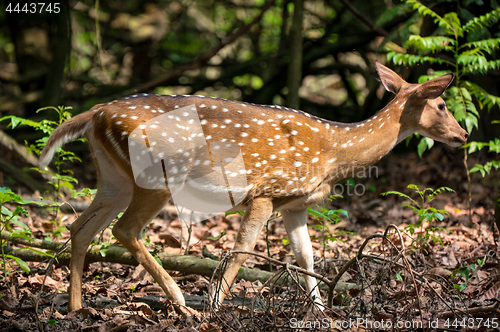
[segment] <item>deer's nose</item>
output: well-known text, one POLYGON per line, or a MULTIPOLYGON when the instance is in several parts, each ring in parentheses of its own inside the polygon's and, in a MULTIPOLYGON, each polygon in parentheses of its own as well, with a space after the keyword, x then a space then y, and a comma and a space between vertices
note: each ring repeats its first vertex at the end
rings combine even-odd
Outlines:
POLYGON ((469 134, 464 130, 461 131, 463 132, 455 137, 455 141, 463 145, 464 144, 466 144, 469 136, 469 134))

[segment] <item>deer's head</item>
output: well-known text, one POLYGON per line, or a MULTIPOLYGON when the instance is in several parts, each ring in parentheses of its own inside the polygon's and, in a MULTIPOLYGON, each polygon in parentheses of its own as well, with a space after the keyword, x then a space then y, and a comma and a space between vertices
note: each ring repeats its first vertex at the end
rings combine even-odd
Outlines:
POLYGON ((392 70, 376 61, 376 68, 383 84, 386 89, 396 95, 395 100, 400 100, 399 104, 402 109, 401 118, 401 131, 407 131, 416 132, 422 135, 447 144, 454 147, 457 147, 466 143, 469 134, 460 126, 446 106, 444 100, 440 97, 454 79, 454 75, 451 73, 432 79, 422 84, 412 84, 408 83, 392 70))

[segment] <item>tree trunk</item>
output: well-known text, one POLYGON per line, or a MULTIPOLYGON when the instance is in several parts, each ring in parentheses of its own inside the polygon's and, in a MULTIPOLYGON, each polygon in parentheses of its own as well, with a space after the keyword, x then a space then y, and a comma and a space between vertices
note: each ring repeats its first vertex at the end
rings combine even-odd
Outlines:
POLYGON ((302 34, 303 26, 303 0, 294 0, 294 7, 293 21, 290 36, 290 60, 288 68, 287 85, 288 89, 287 102, 287 106, 291 108, 300 109, 299 90, 302 80, 302 70, 303 48, 303 38, 302 34))

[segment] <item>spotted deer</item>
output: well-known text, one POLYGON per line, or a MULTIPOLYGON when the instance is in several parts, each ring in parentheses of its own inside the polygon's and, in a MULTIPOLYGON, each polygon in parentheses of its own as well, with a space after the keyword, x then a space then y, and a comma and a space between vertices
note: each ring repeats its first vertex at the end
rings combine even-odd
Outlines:
MULTIPOLYGON (((245 176, 244 198, 233 203, 232 210, 245 210, 234 246, 235 250, 252 251, 264 224, 275 210, 280 210, 292 249, 300 266, 308 271, 313 271, 313 252, 307 228, 307 207, 320 202, 329 194, 335 183, 350 175, 349 170, 371 166, 386 155, 397 144, 414 132, 455 147, 465 144, 469 135, 458 124, 440 96, 454 79, 453 74, 447 74, 420 84, 410 84, 388 68, 377 62, 376 69, 385 88, 396 95, 390 103, 375 115, 359 123, 340 123, 322 119, 300 111, 280 106, 266 106, 202 96, 140 94, 97 105, 88 111, 74 117, 64 123, 54 131, 40 157, 42 165, 47 165, 58 147, 75 138, 85 136, 88 140, 98 176, 97 193, 92 203, 70 227, 72 236, 68 311, 81 308, 82 273, 86 251, 93 237, 104 228, 122 211, 126 210, 113 229, 113 234, 148 271, 173 303, 183 307, 185 303, 181 290, 168 273, 158 264, 138 238, 144 228, 162 209, 173 193, 171 187, 166 187, 170 181, 183 181, 202 164, 214 169, 215 160, 197 147, 176 151, 182 154, 175 159, 183 165, 171 167, 162 151, 149 158, 147 153, 153 153, 157 142, 177 139, 190 143, 193 136, 200 136, 213 154, 220 144, 237 146, 244 162, 244 169, 232 173, 245 176), (146 154, 136 157, 139 162, 144 159, 160 165, 164 175, 156 179, 160 186, 146 188, 138 183, 140 176, 135 175, 131 151, 141 140, 146 154), (185 120, 176 112, 167 123, 168 131, 155 118, 186 107, 198 113, 198 119, 185 120), (190 135, 191 120, 199 121, 202 132, 190 135), (142 135, 153 128, 158 135, 142 135)), ((246 254, 235 254, 223 274, 224 283, 210 294, 210 299, 216 306, 222 302, 240 267, 247 258, 246 254)), ((315 278, 305 275, 306 287, 316 304, 321 307, 322 303, 315 278)))

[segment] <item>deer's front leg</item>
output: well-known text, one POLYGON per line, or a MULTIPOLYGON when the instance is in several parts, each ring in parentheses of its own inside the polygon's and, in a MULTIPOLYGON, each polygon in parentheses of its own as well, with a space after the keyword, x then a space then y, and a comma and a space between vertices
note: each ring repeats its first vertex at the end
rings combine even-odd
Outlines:
MULTIPOLYGON (((265 197, 259 197, 252 200, 249 207, 246 212, 238 232, 234 250, 251 251, 254 249, 257 239, 265 223, 272 213, 273 209, 272 199, 265 197)), ((230 259, 226 269, 223 274, 220 284, 213 288, 210 295, 210 300, 216 309, 223 301, 238 271, 247 258, 247 254, 234 254, 230 259)))
MULTIPOLYGON (((307 208, 303 208, 299 210, 281 210, 281 212, 286 230, 288 234, 290 244, 300 267, 310 272, 314 272, 314 261, 312 247, 307 227, 307 208)), ((314 302, 319 309, 323 310, 324 308, 315 278, 307 275, 305 275, 306 288, 314 302)))

